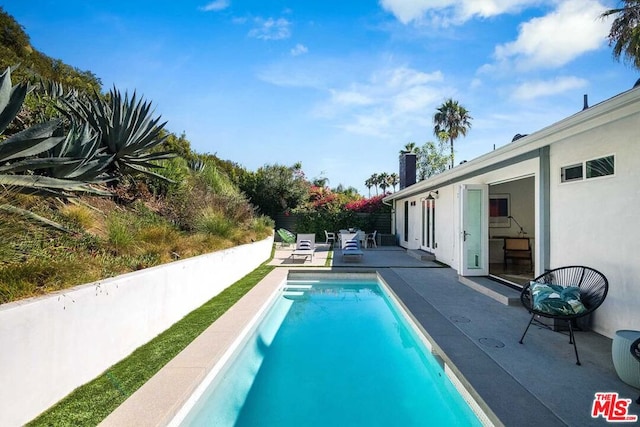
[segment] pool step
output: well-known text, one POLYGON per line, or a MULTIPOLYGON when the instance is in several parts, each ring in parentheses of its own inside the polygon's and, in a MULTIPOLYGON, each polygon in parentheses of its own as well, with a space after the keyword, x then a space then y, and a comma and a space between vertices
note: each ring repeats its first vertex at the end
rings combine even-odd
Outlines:
POLYGON ((290 290, 310 290, 312 287, 312 285, 292 284, 288 284, 284 286, 284 289, 285 291, 290 290))
POLYGON ((435 255, 422 250, 407 250, 406 253, 410 256, 421 261, 435 261, 436 259, 435 255))
POLYGON ((306 299, 307 295, 302 291, 285 291, 284 290, 283 295, 286 299, 293 300, 297 300, 306 299))
POLYGON ((459 282, 503 304, 510 306, 521 305, 520 296, 520 292, 501 284, 486 277, 468 277, 458 276, 459 282))

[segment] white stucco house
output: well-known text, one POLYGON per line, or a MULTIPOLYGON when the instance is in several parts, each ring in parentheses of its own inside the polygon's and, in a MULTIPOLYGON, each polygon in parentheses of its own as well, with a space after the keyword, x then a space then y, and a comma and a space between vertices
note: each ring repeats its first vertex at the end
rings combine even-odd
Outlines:
POLYGON ((601 271, 609 280, 609 295, 592 319, 592 330, 612 338, 618 329, 640 329, 640 86, 581 111, 548 127, 520 138, 498 149, 425 180, 408 186, 386 197, 384 202, 393 205, 393 226, 400 245, 408 249, 421 249, 434 255, 437 260, 450 266, 462 276, 489 276, 492 268, 502 266, 504 237, 529 237, 533 259, 531 277, 541 274, 547 269, 571 265, 585 265, 601 271))

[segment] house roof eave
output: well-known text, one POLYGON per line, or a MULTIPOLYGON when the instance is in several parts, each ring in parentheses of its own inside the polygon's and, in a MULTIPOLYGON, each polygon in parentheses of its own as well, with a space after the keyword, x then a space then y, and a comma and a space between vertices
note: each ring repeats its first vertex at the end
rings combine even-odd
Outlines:
POLYGON ((635 113, 640 113, 640 86, 621 93, 615 96, 574 114, 553 124, 469 161, 398 191, 384 198, 383 201, 388 202, 398 199, 410 197, 417 194, 436 189, 440 186, 462 176, 470 174, 489 165, 510 159, 555 143, 566 138, 571 135, 599 125, 612 119, 611 115, 617 111, 624 111, 621 117, 635 113))

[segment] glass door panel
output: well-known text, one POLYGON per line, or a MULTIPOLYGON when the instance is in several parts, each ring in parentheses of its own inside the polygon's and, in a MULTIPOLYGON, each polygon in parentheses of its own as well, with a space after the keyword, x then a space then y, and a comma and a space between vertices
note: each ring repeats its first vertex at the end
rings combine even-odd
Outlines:
POLYGON ((484 185, 461 185, 461 231, 460 235, 461 239, 461 274, 464 276, 475 276, 488 275, 488 186, 484 185))

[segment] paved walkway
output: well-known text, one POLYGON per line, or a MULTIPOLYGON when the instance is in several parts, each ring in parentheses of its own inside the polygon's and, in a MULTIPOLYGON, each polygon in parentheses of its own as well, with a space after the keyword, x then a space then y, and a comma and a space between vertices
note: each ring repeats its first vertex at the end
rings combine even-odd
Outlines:
POLYGON ((316 250, 312 260, 310 257, 291 256, 295 245, 287 246, 282 246, 277 242, 274 257, 269 264, 273 265, 294 268, 315 267, 329 267, 336 268, 345 267, 364 268, 368 269, 377 268, 400 267, 415 267, 419 268, 434 267, 442 267, 442 265, 431 261, 422 261, 407 255, 407 251, 401 247, 395 246, 381 246, 377 248, 371 248, 363 249, 363 257, 357 257, 351 256, 347 257, 343 257, 340 249, 332 250, 330 244, 320 243, 316 245, 316 250), (329 262, 326 261, 330 258, 329 262))
MULTIPOLYGON (((568 335, 532 325, 522 345, 518 342, 530 316, 523 307, 504 305, 460 283, 455 271, 449 268, 435 269, 415 269, 393 268, 378 271, 444 354, 506 426, 572 426, 609 425, 603 418, 590 418, 595 392, 618 392, 621 398, 636 399, 640 391, 629 386, 618 379, 611 360, 611 340, 594 332, 576 332, 576 340, 582 365, 576 365, 573 346, 569 344, 568 335)), ((640 414, 640 406, 632 402, 631 414, 640 414)))

